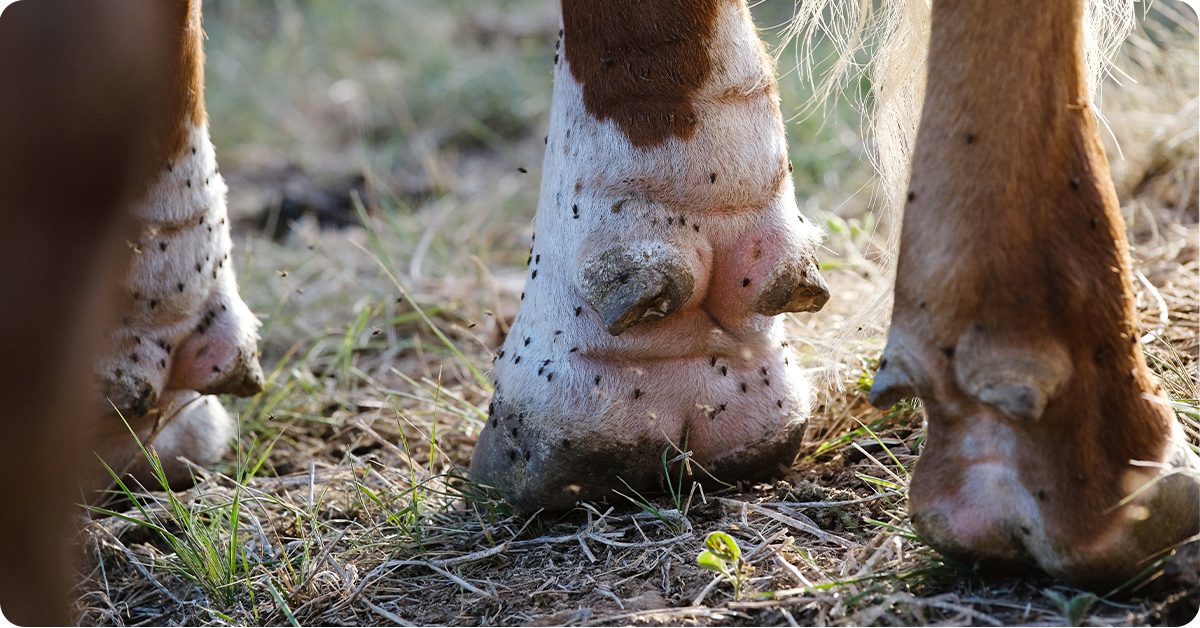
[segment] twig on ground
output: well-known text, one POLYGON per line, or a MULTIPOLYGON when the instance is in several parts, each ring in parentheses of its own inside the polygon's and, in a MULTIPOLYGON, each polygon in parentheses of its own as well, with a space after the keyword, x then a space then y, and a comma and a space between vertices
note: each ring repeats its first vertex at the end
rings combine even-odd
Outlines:
POLYGON ((309 563, 309 573, 305 578, 293 591, 290 595, 295 595, 295 593, 304 590, 312 580, 328 557, 330 552, 345 535, 350 529, 345 527, 330 543, 326 544, 324 548, 315 561, 309 563))
POLYGON ((593 590, 596 593, 613 599, 618 606, 620 610, 625 610, 623 603, 619 597, 613 593, 609 591, 602 589, 597 588, 593 590))
POLYGON ((716 575, 712 579, 700 592, 692 601, 692 606, 697 607, 701 606, 703 601, 709 593, 725 576, 723 575, 716 575))
POLYGON ((110 545, 114 546, 122 552, 127 558, 130 564, 148 581, 161 592, 174 602, 181 605, 184 603, 159 583, 131 552, 119 539, 103 526, 93 521, 94 528, 100 531, 108 537, 111 541, 110 545))
POLYGON ((759 553, 780 537, 786 533, 786 528, 781 527, 777 532, 743 556, 743 560, 747 563, 752 563, 767 558, 776 553, 780 550, 782 546, 775 548, 768 555, 761 557, 756 557, 759 553))
POLYGON ((603 623, 620 621, 626 623, 634 623, 634 621, 650 621, 659 620, 659 623, 664 623, 658 618, 675 618, 680 617, 703 618, 718 620, 726 620, 734 617, 749 619, 748 615, 738 612, 725 609, 702 607, 686 607, 682 608, 670 608, 633 612, 603 617, 588 621, 584 625, 597 625, 603 623))
POLYGON ((376 613, 399 626, 411 627, 418 626, 417 624, 409 622, 371 602, 370 600, 362 599, 363 604, 376 613))
POLYGON ((903 493, 893 492, 886 492, 859 499, 836 501, 808 502, 757 502, 758 506, 771 507, 802 508, 825 508, 838 507, 863 503, 890 497, 903 497, 903 493))
POLYGON ((815 585, 810 581, 793 565, 784 558, 778 554, 774 554, 775 562, 789 575, 807 588, 811 589, 815 585))
POLYGON ((1145 276, 1140 269, 1135 269, 1134 273, 1136 278, 1145 286, 1148 294, 1152 297, 1155 302, 1158 312, 1159 323, 1163 326, 1163 330, 1157 333, 1153 332, 1149 332, 1144 335, 1139 340, 1142 344, 1146 344, 1153 340, 1155 336, 1162 333, 1170 325, 1169 314, 1169 310, 1160 292, 1145 276))
POLYGON ((469 554, 442 560, 432 562, 443 567, 450 567, 485 559, 508 550, 510 546, 508 542, 502 544, 469 554))
POLYGON ((417 565, 423 565, 437 572, 463 587, 481 596, 498 601, 498 597, 493 593, 485 591, 443 568, 428 561, 400 561, 402 562, 417 565))
POLYGON ((859 544, 845 539, 822 530, 814 524, 803 522, 795 518, 778 513, 754 504, 723 498, 718 498, 724 504, 739 507, 743 507, 771 518, 779 522, 817 537, 819 539, 834 543, 846 548, 858 548, 859 544))

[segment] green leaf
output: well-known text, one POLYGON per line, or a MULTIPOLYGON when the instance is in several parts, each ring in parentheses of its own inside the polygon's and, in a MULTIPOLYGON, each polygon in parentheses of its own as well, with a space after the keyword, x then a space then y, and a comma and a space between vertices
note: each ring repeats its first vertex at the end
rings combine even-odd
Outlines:
POLYGON ((705 543, 711 552, 717 556, 728 562, 736 562, 740 556, 740 549, 734 539, 726 533, 720 532, 712 532, 707 537, 705 543))
POLYGON ((862 474, 855 474, 858 478, 864 481, 878 485, 894 491, 902 491, 903 487, 891 481, 862 474))
POLYGON ((1081 626, 1085 615, 1097 598, 1094 594, 1086 592, 1076 595, 1068 599, 1064 594, 1054 590, 1048 589, 1043 591, 1044 595, 1056 602, 1065 616, 1070 626, 1081 626))
POLYGON ((726 562, 721 558, 709 551, 705 550, 698 555, 697 560, 700 567, 704 569, 728 575, 726 562))

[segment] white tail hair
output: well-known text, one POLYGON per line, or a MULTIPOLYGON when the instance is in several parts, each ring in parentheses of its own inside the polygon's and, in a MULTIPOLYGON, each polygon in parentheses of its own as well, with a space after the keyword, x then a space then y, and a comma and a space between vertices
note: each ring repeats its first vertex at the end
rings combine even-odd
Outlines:
MULTIPOLYGON (((864 110, 864 131, 873 141, 864 143, 879 180, 883 214, 890 218, 891 230, 868 294, 835 335, 834 342, 826 349, 825 361, 831 384, 841 386, 837 372, 845 357, 866 338, 877 335, 890 321, 892 291, 904 204, 925 89, 927 52, 929 47, 931 8, 928 0, 795 0, 795 15, 785 31, 781 51, 793 42, 796 46, 797 72, 814 86, 813 106, 821 106, 837 98, 847 81, 865 75, 870 79, 872 96, 864 110), (836 58, 831 68, 820 77, 814 76, 813 62, 817 44, 823 39, 834 45, 836 58), (860 63, 859 59, 864 53, 868 60, 860 63)), ((1133 0, 1085 0, 1084 27, 1086 78, 1094 112, 1103 120, 1094 102, 1102 77, 1134 24, 1133 0)))

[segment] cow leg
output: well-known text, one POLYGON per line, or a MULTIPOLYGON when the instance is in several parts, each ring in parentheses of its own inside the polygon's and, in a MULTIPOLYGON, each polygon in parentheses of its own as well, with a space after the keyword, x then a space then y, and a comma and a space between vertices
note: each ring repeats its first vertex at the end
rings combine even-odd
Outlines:
POLYGON ((928 437, 910 487, 909 510, 918 534, 937 549, 962 559, 1034 565, 1073 584, 1097 588, 1118 584, 1144 567, 1143 560, 1200 529, 1199 460, 1188 448, 1157 381, 1147 368, 1139 344, 1125 230, 1084 80, 1082 2, 1015 1, 996 4, 934 0, 927 89, 902 234, 892 327, 872 392, 872 401, 882 408, 903 397, 920 396, 926 408, 928 437), (1131 461, 1176 467, 1176 473, 1159 479, 1157 470, 1131 461))
POLYGON ((0 607, 8 620, 20 625, 70 625, 71 504, 79 501, 79 462, 92 457, 86 439, 90 390, 105 325, 117 322, 115 295, 123 245, 128 236, 122 209, 131 192, 132 175, 151 162, 151 137, 166 98, 167 69, 161 60, 167 43, 159 37, 165 23, 158 3, 63 0, 13 3, 0 18, 0 215, 0 373, 3 426, 0 451, 0 607))
POLYGON ((819 310, 829 296, 814 259, 819 232, 797 213, 773 73, 743 2, 658 2, 565 0, 563 4, 561 50, 556 60, 553 104, 529 274, 519 314, 495 362, 496 393, 471 463, 472 473, 526 510, 567 508, 580 500, 607 497, 613 488, 656 489, 663 475, 662 452, 675 443, 716 476, 730 480, 763 476, 790 462, 799 446, 809 407, 809 387, 781 338, 780 313, 819 310))
MULTIPOLYGON (((142 440, 156 432, 155 445, 172 485, 190 483, 190 471, 178 459, 181 455, 203 466, 219 459, 232 429, 229 417, 215 400, 197 400, 187 390, 206 394, 231 393, 247 397, 262 390, 263 378, 257 357, 257 321, 238 294, 230 253, 230 226, 226 213, 226 186, 217 168, 203 101, 203 51, 199 0, 171 0, 170 55, 174 90, 169 105, 170 121, 157 130, 159 160, 144 175, 144 193, 130 208, 135 230, 126 247, 127 269, 120 292, 121 322, 110 334, 98 370, 104 417, 97 425, 101 456, 112 469, 121 469, 142 456, 125 427, 127 421, 142 440)), ((93 487, 107 484, 107 474, 97 468, 93 487)), ((145 472, 134 476, 144 481, 150 480, 145 472)), ((148 471, 143 463, 134 467, 148 471)))

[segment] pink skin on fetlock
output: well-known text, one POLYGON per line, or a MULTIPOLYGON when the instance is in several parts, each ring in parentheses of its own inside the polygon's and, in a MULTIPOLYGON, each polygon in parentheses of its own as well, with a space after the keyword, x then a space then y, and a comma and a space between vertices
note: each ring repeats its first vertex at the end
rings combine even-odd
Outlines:
POLYGON ((725 313, 729 316, 747 316, 750 312, 770 316, 785 312, 811 312, 820 310, 828 299, 828 289, 818 269, 815 253, 820 233, 804 222, 793 203, 790 179, 781 191, 782 198, 777 202, 780 206, 771 208, 761 216, 761 222, 740 236, 737 240, 722 247, 716 265, 709 311, 725 313))
POLYGON ((229 315, 229 308, 246 309, 240 299, 226 303, 222 299, 203 309, 204 315, 192 333, 177 350, 175 360, 167 386, 174 389, 196 390, 208 393, 232 393, 244 396, 254 394, 261 389, 261 373, 256 371, 257 365, 255 346, 247 332, 245 321, 252 320, 245 316, 229 315))
POLYGON ((794 200, 772 71, 744 7, 736 2, 690 6, 682 22, 654 3, 564 3, 563 55, 556 68, 554 98, 530 268, 519 314, 492 367, 497 389, 470 467, 477 480, 497 488, 522 510, 568 508, 580 500, 611 498, 613 489, 654 490, 661 484, 663 452, 678 447, 716 477, 730 481, 763 477, 790 463, 799 447, 809 410, 810 388, 782 337, 781 312, 818 310, 829 294, 814 264, 819 232, 800 218, 794 200), (663 95, 644 77, 662 69, 681 92, 663 95), (708 44, 724 63, 704 68, 686 67, 708 44), (592 37, 668 37, 670 43, 594 41, 592 37), (646 28, 605 28, 579 20, 631 20, 646 28), (697 30, 671 34, 679 25, 697 30))

